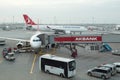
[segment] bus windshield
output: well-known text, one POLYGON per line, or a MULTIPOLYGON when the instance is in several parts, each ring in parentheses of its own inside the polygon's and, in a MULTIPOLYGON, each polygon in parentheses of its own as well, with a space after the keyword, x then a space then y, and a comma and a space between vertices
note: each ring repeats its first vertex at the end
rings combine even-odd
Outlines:
POLYGON ((71 61, 70 63, 69 61, 69 70, 72 71, 76 68, 76 64, 75 61, 71 61))

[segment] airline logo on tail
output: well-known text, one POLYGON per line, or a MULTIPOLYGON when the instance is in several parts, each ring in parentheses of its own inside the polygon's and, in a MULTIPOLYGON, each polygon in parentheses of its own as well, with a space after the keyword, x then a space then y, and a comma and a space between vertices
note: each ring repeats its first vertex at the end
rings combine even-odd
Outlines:
POLYGON ((24 19, 27 25, 38 25, 33 21, 32 20, 30 17, 27 16, 29 15, 23 14, 24 19))

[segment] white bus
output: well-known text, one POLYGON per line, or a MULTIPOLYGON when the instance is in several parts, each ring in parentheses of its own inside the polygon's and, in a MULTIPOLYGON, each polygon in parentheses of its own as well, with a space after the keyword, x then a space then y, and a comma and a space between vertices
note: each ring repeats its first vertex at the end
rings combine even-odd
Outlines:
POLYGON ((68 78, 73 77, 76 73, 76 63, 74 59, 65 58, 56 56, 54 55, 46 54, 39 57, 39 68, 42 72, 43 71, 47 73, 51 73, 53 74, 60 75, 61 77, 65 77, 68 78))

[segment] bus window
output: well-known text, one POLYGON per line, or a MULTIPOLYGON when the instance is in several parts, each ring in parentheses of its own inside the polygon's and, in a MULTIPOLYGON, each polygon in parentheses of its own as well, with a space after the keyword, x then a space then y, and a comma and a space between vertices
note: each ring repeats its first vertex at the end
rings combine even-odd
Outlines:
POLYGON ((69 70, 72 71, 76 68, 76 64, 75 61, 71 61, 70 63, 69 61, 69 70))

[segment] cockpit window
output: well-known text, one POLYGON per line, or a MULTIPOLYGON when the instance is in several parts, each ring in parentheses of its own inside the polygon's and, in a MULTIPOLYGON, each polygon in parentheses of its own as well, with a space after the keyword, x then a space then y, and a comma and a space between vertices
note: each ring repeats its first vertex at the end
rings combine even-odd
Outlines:
POLYGON ((33 42, 37 42, 41 40, 39 39, 35 40, 33 40, 33 42))

